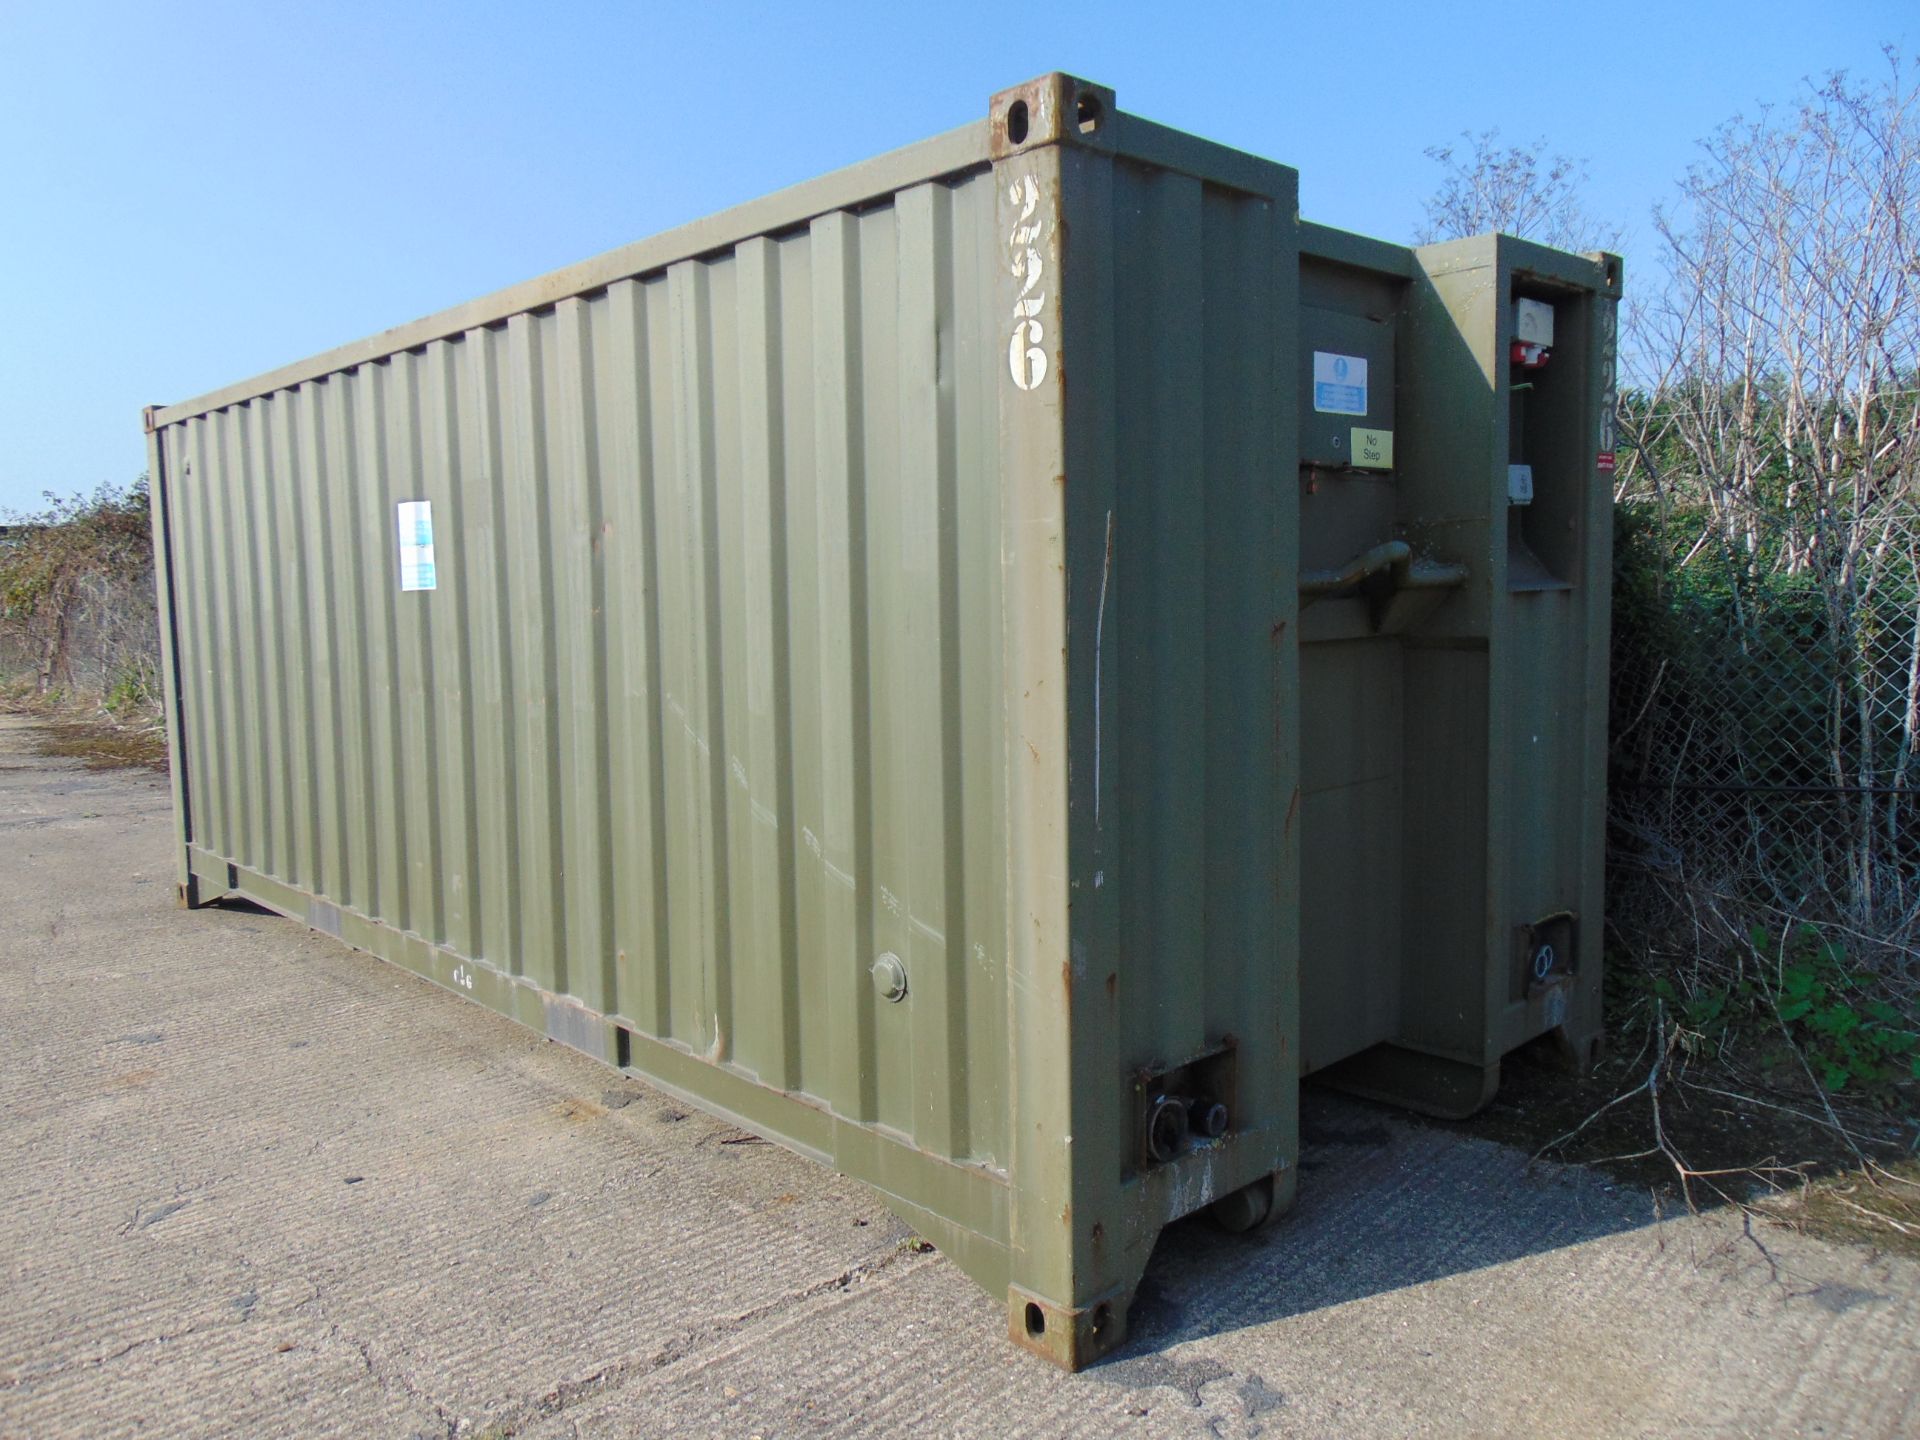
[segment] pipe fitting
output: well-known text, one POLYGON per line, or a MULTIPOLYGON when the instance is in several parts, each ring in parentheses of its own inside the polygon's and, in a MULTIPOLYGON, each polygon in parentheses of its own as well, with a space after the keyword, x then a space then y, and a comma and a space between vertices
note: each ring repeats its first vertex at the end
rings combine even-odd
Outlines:
POLYGON ((1170 1162, 1186 1146, 1189 1136, 1189 1117, 1186 1103, 1178 1097, 1163 1095, 1155 1098, 1147 1108, 1145 1141, 1147 1153, 1152 1160, 1159 1163, 1170 1162))
POLYGON ((1206 1139, 1218 1139, 1225 1135, 1229 1127, 1229 1112, 1224 1104, 1213 1100, 1203 1099, 1194 1102, 1191 1108, 1190 1124, 1193 1132, 1206 1139))

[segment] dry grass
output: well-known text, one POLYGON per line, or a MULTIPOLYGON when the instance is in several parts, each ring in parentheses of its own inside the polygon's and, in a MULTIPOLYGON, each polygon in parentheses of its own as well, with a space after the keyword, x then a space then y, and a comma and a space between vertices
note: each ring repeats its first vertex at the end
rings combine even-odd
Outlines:
POLYGON ((1920 1161, 1906 1161, 1887 1166, 1870 1164, 1843 1175, 1813 1180, 1798 1189, 1763 1201, 1758 1208, 1771 1219, 1795 1229, 1835 1241, 1867 1244, 1881 1250, 1920 1259, 1920 1161))
POLYGON ((143 769, 165 774, 169 768, 165 725, 159 716, 141 710, 117 716, 92 699, 38 695, 30 680, 0 686, 0 712, 26 716, 37 722, 37 749, 49 757, 80 759, 91 769, 143 769))
POLYGON ((110 720, 44 720, 38 746, 40 753, 52 757, 81 759, 89 769, 116 769, 141 768, 164 774, 170 769, 165 729, 149 725, 123 725, 110 720))

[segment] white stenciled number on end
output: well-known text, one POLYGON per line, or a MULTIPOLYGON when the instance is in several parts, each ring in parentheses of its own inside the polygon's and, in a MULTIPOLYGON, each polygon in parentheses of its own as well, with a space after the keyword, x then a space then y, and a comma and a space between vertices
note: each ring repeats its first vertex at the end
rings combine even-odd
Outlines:
POLYGON ((1601 317, 1601 369, 1604 386, 1599 412, 1597 445, 1600 451, 1605 453, 1614 451, 1616 440, 1616 421, 1617 313, 1614 305, 1602 303, 1598 307, 1601 317))
POLYGON ((1045 270, 1041 253, 1045 220, 1039 213, 1040 189, 1032 176, 1022 176, 1010 185, 1009 200, 1021 209, 1009 238, 1011 274, 1023 284, 1013 306, 1014 324, 1009 343, 1008 359, 1011 377, 1017 387, 1030 392, 1044 382, 1048 369, 1048 358, 1044 346, 1045 333, 1039 317, 1046 301, 1046 292, 1039 286, 1045 270))
POLYGON ((453 985, 471 991, 474 987, 474 977, 472 973, 465 965, 460 965, 452 972, 451 979, 453 985))

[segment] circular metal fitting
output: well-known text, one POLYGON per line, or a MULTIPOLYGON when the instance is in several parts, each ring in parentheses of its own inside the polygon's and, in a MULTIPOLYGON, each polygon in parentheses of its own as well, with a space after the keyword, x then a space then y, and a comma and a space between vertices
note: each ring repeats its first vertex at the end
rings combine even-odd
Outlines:
POLYGON ((1220 1227, 1231 1233, 1242 1233, 1255 1229, 1266 1221, 1272 1213, 1274 1194, 1274 1180, 1270 1175, 1226 1196, 1209 1207, 1211 1216, 1220 1227))
POLYGON ((1557 962, 1556 952, 1551 942, 1539 946, 1532 959, 1532 971, 1534 980, 1544 980, 1553 971, 1557 962))
POLYGON ((1176 1097, 1162 1095, 1154 1099, 1149 1106, 1146 1121, 1146 1147, 1151 1160, 1162 1163, 1170 1161, 1185 1147, 1189 1133, 1189 1119, 1186 1102, 1176 1097))
POLYGON ((1191 1122, 1194 1130, 1208 1140, 1221 1138, 1229 1129, 1229 1114, 1226 1106, 1219 1101, 1197 1101, 1192 1108, 1191 1122))
POLYGON ((904 999, 908 992, 907 974, 903 963, 895 954, 888 952, 882 954, 870 969, 877 991, 885 1000, 896 1003, 904 999))

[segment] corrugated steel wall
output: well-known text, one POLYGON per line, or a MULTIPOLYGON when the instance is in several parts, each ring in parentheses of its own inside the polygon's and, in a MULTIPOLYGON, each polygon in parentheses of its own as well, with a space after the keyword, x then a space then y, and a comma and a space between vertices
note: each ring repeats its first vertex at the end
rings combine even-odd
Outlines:
POLYGON ((1119 320, 1113 354, 1114 560, 1108 618, 1114 704, 1104 718, 1111 737, 1102 807, 1127 873, 1118 889, 1118 963, 1139 1002, 1124 1007, 1121 1059, 1130 1065, 1197 1054, 1231 1033, 1251 1042, 1260 1065, 1276 1060, 1263 1032, 1280 1020, 1271 988, 1280 864, 1274 827, 1285 799, 1276 794, 1279 645, 1272 631, 1293 612, 1291 525, 1280 517, 1291 423, 1278 413, 1276 372, 1290 354, 1291 316, 1276 291, 1276 271, 1288 248, 1275 200, 1175 173, 1120 163, 1113 169, 1112 311, 1119 320))
MULTIPOLYGON (((1298 874, 1286 812, 1297 777, 1297 729, 1293 364, 1298 259, 1292 219, 1296 180, 1284 167, 1250 165, 1228 183, 1188 171, 1069 151, 1065 159, 1072 252, 1067 320, 1070 637, 1073 694, 1101 697, 1075 714, 1073 937, 1117 1004, 1075 1019, 1100 1037, 1098 1070, 1127 1075, 1181 1063, 1232 1041, 1240 1059, 1233 1150, 1207 1159, 1223 1191, 1269 1172, 1292 1151, 1298 874)), ((1202 1178, 1169 1166, 1147 1178, 1173 1187, 1161 1201, 1175 1214, 1194 1207, 1180 1187, 1202 1178)), ((1218 157, 1201 150, 1195 170, 1218 157)))
POLYGON ((159 436, 166 470, 192 845, 619 1018, 628 1025, 956 1157, 1002 1160, 1007 1129, 1000 509, 992 179, 979 171, 612 284, 603 290, 166 426, 159 436), (395 506, 417 498, 432 501, 438 589, 401 592, 395 506), (889 950, 906 962, 911 1004, 878 997, 868 967, 889 950))

